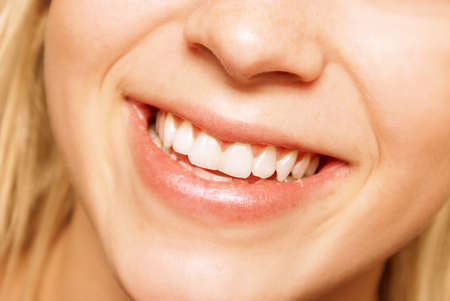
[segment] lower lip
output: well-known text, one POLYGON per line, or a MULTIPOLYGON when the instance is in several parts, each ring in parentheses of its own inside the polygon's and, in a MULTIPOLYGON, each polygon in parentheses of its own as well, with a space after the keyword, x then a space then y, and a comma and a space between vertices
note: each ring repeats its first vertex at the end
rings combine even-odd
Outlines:
POLYGON ((257 221, 280 215, 296 208, 307 202, 319 201, 334 193, 341 180, 349 174, 350 170, 349 166, 342 161, 331 160, 316 174, 297 182, 296 181, 284 183, 269 180, 251 184, 243 182, 217 182, 204 179, 197 176, 172 159, 157 146, 153 142, 149 137, 147 120, 148 110, 145 106, 134 103, 127 102, 129 113, 129 124, 131 147, 135 163, 143 183, 169 207, 179 214, 205 221, 234 222, 246 222, 257 221))

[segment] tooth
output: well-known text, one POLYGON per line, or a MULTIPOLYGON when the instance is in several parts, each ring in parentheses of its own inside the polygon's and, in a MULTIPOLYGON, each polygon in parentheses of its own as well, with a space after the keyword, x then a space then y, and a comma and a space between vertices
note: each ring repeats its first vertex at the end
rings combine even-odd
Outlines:
POLYGON ((205 133, 201 133, 197 138, 188 154, 188 158, 192 164, 208 169, 217 170, 221 156, 221 151, 220 146, 216 139, 210 136, 205 133))
POLYGON ((162 146, 161 141, 155 130, 155 127, 153 126, 151 126, 148 132, 151 139, 157 146, 161 148, 162 146))
POLYGON ((160 124, 161 116, 160 118, 161 114, 159 110, 156 115, 156 119, 155 126, 154 126, 157 133, 159 133, 160 124))
POLYGON ((311 155, 310 153, 306 153, 301 159, 301 160, 296 163, 292 171, 292 176, 296 179, 300 179, 304 176, 305 172, 307 169, 308 168, 311 157, 311 155))
POLYGON ((305 172, 305 176, 310 176, 314 174, 317 170, 318 166, 319 166, 320 158, 319 156, 315 156, 311 161, 306 171, 305 172))
POLYGON ((159 111, 157 115, 156 126, 156 132, 162 141, 164 135, 163 130, 164 121, 165 117, 163 112, 159 111))
POLYGON ((275 147, 271 146, 267 146, 264 150, 258 157, 254 159, 253 164, 252 171, 255 176, 262 178, 267 178, 271 176, 272 176, 275 171, 276 163, 276 151, 275 147))
POLYGON ((276 166, 277 176, 277 180, 281 182, 285 180, 291 171, 295 163, 297 157, 298 151, 292 151, 287 154, 277 161, 276 166))
POLYGON ((227 150, 223 153, 219 168, 219 170, 226 174, 234 177, 243 178, 247 178, 251 173, 253 157, 250 145, 246 144, 238 143, 234 143, 226 149, 227 150))
POLYGON ((296 180, 298 179, 296 179, 290 175, 285 179, 285 182, 291 182, 296 180))
POLYGON ((191 123, 187 121, 183 121, 183 122, 176 132, 175 137, 173 143, 173 149, 177 152, 184 155, 188 154, 194 142, 193 131, 193 129, 191 123))
POLYGON ((180 165, 181 165, 198 176, 207 180, 211 180, 219 182, 231 182, 233 178, 220 176, 209 172, 203 169, 199 168, 193 166, 188 163, 181 161, 179 161, 180 165))
POLYGON ((163 129, 164 134, 163 143, 165 147, 169 148, 172 146, 173 140, 175 136, 176 130, 175 120, 172 114, 168 113, 164 121, 164 131, 163 129))

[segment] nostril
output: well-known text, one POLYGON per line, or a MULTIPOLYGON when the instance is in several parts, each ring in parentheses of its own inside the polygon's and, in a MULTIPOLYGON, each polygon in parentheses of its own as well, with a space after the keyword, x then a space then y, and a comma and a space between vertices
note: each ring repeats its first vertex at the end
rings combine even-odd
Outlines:
POLYGON ((208 56, 214 56, 213 52, 206 46, 200 43, 191 43, 189 44, 188 45, 189 49, 195 53, 202 54, 204 54, 208 56))
POLYGON ((199 43, 189 43, 188 46, 190 49, 198 51, 206 51, 210 52, 210 50, 206 47, 203 45, 199 43))
MULTIPOLYGON (((273 62, 264 63, 260 61, 257 61, 245 64, 247 62, 239 62, 239 60, 235 60, 231 62, 220 60, 216 53, 205 44, 196 42, 197 43, 189 43, 188 46, 192 53, 192 54, 200 56, 212 63, 220 65, 224 71, 238 82, 246 84, 253 84, 272 83, 283 84, 296 83, 300 82, 305 83, 311 82, 311 79, 304 77, 297 73, 288 71, 283 71, 281 68, 277 70, 277 66, 270 66, 273 62)), ((288 69, 287 67, 282 69, 288 69)))
MULTIPOLYGON (((248 84, 255 83, 271 82, 274 83, 290 83, 303 81, 301 77, 296 74, 291 72, 278 70, 272 71, 266 71, 262 72, 252 75, 248 76, 244 74, 239 74, 242 81, 248 84)), ((196 55, 202 56, 204 59, 208 59, 215 62, 216 64, 221 65, 224 70, 227 70, 226 66, 221 62, 211 49, 203 44, 199 43, 190 43, 188 46, 192 53, 196 55)), ((237 73, 233 75, 237 78, 237 73)), ((230 74, 231 70, 226 72, 230 74)))
POLYGON ((222 65, 222 64, 219 59, 209 47, 204 45, 205 44, 197 43, 190 43, 188 46, 192 54, 201 57, 214 64, 222 65))
POLYGON ((298 82, 302 81, 301 77, 294 73, 289 72, 285 71, 266 71, 268 72, 263 72, 255 75, 250 78, 251 81, 261 82, 262 81, 267 81, 281 83, 285 83, 298 82))

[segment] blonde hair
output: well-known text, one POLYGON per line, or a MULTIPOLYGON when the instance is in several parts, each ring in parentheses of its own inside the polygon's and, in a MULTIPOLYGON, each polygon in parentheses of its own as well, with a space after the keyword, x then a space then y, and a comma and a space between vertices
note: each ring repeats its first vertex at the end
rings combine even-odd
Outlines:
MULTIPOLYGON (((22 290, 21 300, 30 301, 35 299, 41 271, 54 240, 69 221, 73 207, 70 184, 63 164, 51 134, 46 108, 43 78, 43 57, 45 24, 50 0, 3 0, 0 5, 0 204, 0 300, 11 285, 19 270, 24 272, 20 286, 22 290)), ((435 301, 450 300, 450 241, 448 237, 450 233, 450 203, 447 202, 426 231, 396 255, 389 260, 380 288, 380 298, 384 301, 435 301)))
POLYGON ((69 198, 70 186, 53 140, 51 134, 46 112, 43 79, 43 47, 45 23, 49 1, 23 0, 1 1, 0 30, 0 186, 0 268, 0 300, 6 293, 6 289, 15 284, 13 280, 19 268, 23 265, 23 281, 20 285, 22 294, 21 300, 33 300, 39 280, 40 273, 50 247, 57 234, 67 221, 70 215, 72 203, 69 198))

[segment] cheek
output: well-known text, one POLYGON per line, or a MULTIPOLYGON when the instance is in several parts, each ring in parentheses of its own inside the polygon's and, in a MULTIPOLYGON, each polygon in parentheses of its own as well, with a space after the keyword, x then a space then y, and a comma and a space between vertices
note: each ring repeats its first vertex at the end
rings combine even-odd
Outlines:
POLYGON ((394 65, 391 73, 375 79, 371 88, 371 96, 373 100, 369 103, 373 113, 373 118, 380 144, 381 151, 385 158, 395 164, 406 163, 405 167, 411 168, 410 172, 417 172, 432 176, 450 169, 450 87, 444 80, 450 78, 450 66, 445 64, 447 53, 450 53, 450 46, 448 52, 432 51, 425 50, 415 55, 405 59, 404 64, 394 65))
POLYGON ((165 1, 151 0, 147 1, 135 0, 124 1, 120 0, 80 0, 76 1, 66 0, 57 0, 52 2, 47 29, 47 50, 55 68, 58 72, 70 77, 82 77, 85 81, 94 82, 99 85, 102 81, 109 68, 113 64, 142 38, 179 6, 181 1, 177 1, 177 7, 165 1))
POLYGON ((354 46, 363 56, 352 53, 353 63, 365 93, 368 113, 378 140, 381 160, 385 161, 410 171, 428 174, 438 171, 450 170, 450 86, 448 82, 450 75, 450 40, 445 38, 450 30, 450 21, 441 19, 422 21, 418 18, 384 15, 382 19, 372 24, 380 24, 376 28, 368 26, 352 29, 354 34, 362 38, 354 46))
MULTIPOLYGON (((376 65, 371 68, 374 72, 367 88, 370 96, 368 105, 379 144, 380 152, 380 165, 388 171, 384 176, 393 178, 389 184, 393 187, 404 187, 403 197, 411 202, 416 202, 415 206, 418 211, 427 212, 438 205, 450 195, 450 86, 446 82, 450 75, 450 66, 449 62, 450 44, 444 45, 440 39, 427 39, 424 32, 424 36, 408 39, 402 39, 404 48, 397 49, 396 53, 388 52, 384 53, 385 59, 383 65, 376 65), (397 59, 388 59, 389 55, 397 59)), ((399 34, 398 39, 403 38, 399 34)), ((446 27, 450 30, 450 25, 446 27)))
MULTIPOLYGON (((388 225, 385 229, 389 240, 399 241, 417 234, 416 230, 427 224, 430 218, 448 198, 450 190, 450 87, 447 82, 450 77, 450 40, 445 39, 450 29, 449 20, 425 18, 426 20, 409 16, 391 15, 384 13, 368 15, 363 19, 357 13, 344 18, 359 26, 346 26, 342 32, 346 32, 343 56, 354 73, 354 79, 364 96, 364 102, 371 127, 377 139, 379 156, 366 188, 363 193, 370 200, 371 208, 370 219, 374 220, 379 219, 377 226, 388 225)), ((363 215, 366 220, 369 215, 363 215)), ((383 232, 379 229, 373 232, 383 232)))
MULTIPOLYGON (((150 0, 146 1, 138 0, 80 0, 76 1, 68 0, 54 0, 51 4, 47 24, 45 42, 45 75, 47 98, 50 116, 55 135, 69 162, 73 162, 75 170, 80 163, 86 163, 91 156, 82 156, 92 153, 92 147, 87 145, 93 140, 94 135, 105 135, 99 127, 108 123, 106 112, 111 112, 111 108, 115 106, 117 95, 110 95, 116 91, 109 86, 106 78, 109 68, 158 24, 167 17, 169 13, 178 8, 168 1, 150 0)), ((178 5, 183 1, 175 1, 178 5)))
POLYGON ((386 159, 396 162, 408 160, 415 163, 426 162, 435 168, 439 162, 449 157, 450 153, 450 86, 445 83, 445 79, 450 77, 450 67, 444 67, 444 53, 429 52, 425 51, 412 58, 408 59, 408 66, 392 66, 392 72, 373 79, 369 88, 371 100, 369 104, 375 128, 377 132, 382 153, 386 159))
POLYGON ((110 66, 125 53, 128 48, 158 22, 158 18, 163 17, 167 9, 157 1, 145 1, 145 7, 137 0, 105 0, 54 0, 51 5, 47 24, 45 46, 45 76, 47 99, 50 119, 57 143, 62 151, 78 193, 83 194, 83 199, 102 199, 97 197, 100 193, 98 187, 114 187, 109 176, 112 172, 103 166, 115 166, 107 155, 111 148, 104 137, 116 125, 109 122, 106 112, 110 112, 117 102, 116 95, 112 98, 113 89, 104 88, 106 74, 110 66), (106 125, 109 129, 105 130, 106 125))

